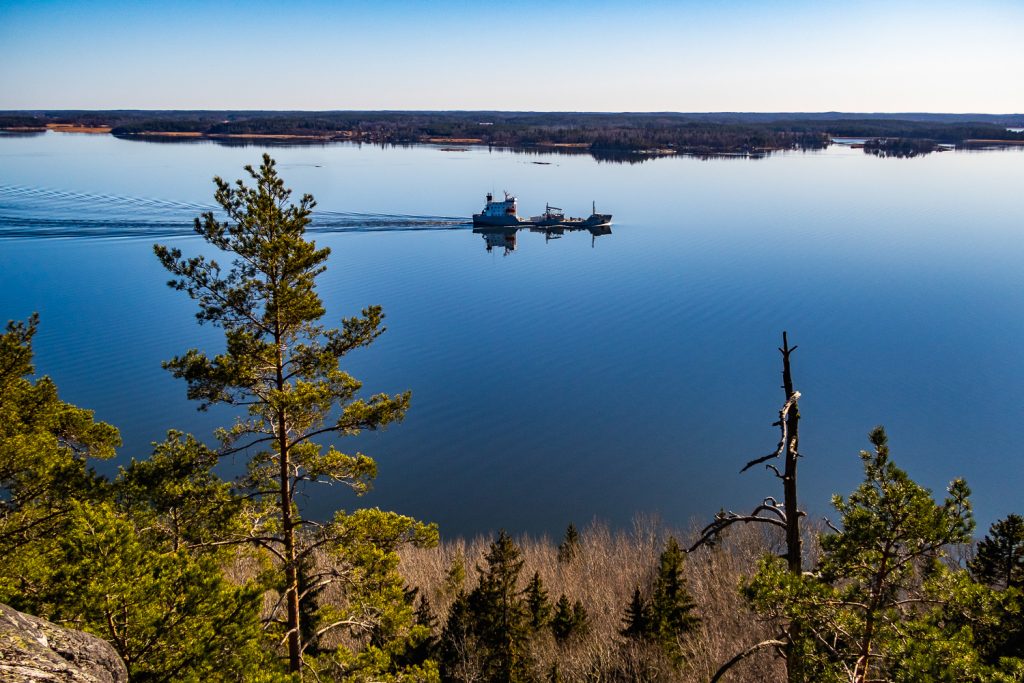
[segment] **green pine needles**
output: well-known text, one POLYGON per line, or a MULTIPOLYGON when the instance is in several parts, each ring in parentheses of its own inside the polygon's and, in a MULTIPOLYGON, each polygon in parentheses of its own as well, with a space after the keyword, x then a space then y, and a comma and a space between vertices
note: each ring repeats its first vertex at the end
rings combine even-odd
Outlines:
POLYGON ((649 599, 645 598, 641 589, 637 587, 626 610, 621 634, 626 637, 654 644, 677 665, 683 663, 683 641, 701 622, 695 613, 696 605, 687 588, 683 569, 685 554, 674 537, 669 537, 664 550, 660 555, 649 599))
MULTIPOLYGON (((350 454, 320 443, 323 439, 379 429, 404 418, 411 394, 360 396, 362 384, 341 369, 340 360, 350 352, 369 345, 385 331, 380 306, 366 307, 360 315, 342 320, 340 329, 321 325, 325 310, 314 285, 324 271, 330 251, 305 238, 315 201, 307 194, 295 204, 268 154, 258 169, 245 167, 253 186, 214 179, 221 218, 209 211, 195 220, 195 232, 230 259, 225 265, 204 256, 184 257, 179 249, 156 244, 154 252, 173 278, 168 285, 187 294, 198 303, 197 320, 223 328, 226 351, 212 357, 195 348, 164 363, 174 376, 187 381, 189 398, 199 401, 201 410, 218 403, 239 407, 246 412, 230 427, 220 430, 221 453, 248 452, 251 463, 243 487, 252 502, 251 525, 245 538, 271 555, 281 570, 282 613, 272 618, 283 623, 290 672, 302 672, 304 651, 336 627, 371 635, 380 625, 379 609, 371 608, 372 598, 364 596, 365 608, 322 616, 325 623, 312 629, 302 626, 302 599, 315 593, 299 589, 303 582, 323 586, 347 575, 344 566, 299 576, 314 552, 332 552, 339 559, 358 562, 348 541, 370 535, 360 525, 382 533, 374 542, 392 551, 402 542, 430 544, 436 541, 436 530, 411 519, 377 511, 362 511, 355 516, 340 515, 326 524, 303 518, 295 497, 306 485, 316 482, 341 483, 362 494, 376 473, 375 461, 360 453, 350 454)), ((411 623, 411 606, 398 620, 411 623)), ((385 583, 393 590, 394 576, 385 583)))

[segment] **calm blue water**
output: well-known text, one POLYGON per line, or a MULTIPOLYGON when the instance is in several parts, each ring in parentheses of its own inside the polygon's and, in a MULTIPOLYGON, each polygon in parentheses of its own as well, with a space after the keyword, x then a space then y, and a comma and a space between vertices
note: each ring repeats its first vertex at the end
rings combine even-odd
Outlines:
MULTIPOLYGON (((767 472, 737 473, 745 461, 773 450, 778 435, 771 426, 782 399, 777 347, 783 328, 800 348, 794 356, 796 386, 803 394, 801 490, 811 515, 827 514, 829 495, 855 487, 867 431, 880 422, 889 429, 895 459, 916 478, 939 492, 954 475, 968 478, 981 524, 1024 508, 1024 353, 1024 239, 1019 197, 1024 152, 939 153, 916 159, 881 159, 845 147, 752 160, 671 158, 635 165, 600 164, 586 156, 529 156, 502 152, 337 146, 271 148, 287 184, 319 201, 315 239, 333 250, 319 289, 334 320, 375 302, 384 306, 390 331, 373 347, 350 357, 349 370, 373 392, 413 389, 413 406, 404 424, 339 445, 376 456, 381 472, 374 492, 359 501, 341 489, 319 488, 306 503, 313 512, 375 504, 439 523, 446 534, 505 529, 557 532, 595 517, 623 526, 638 512, 655 513, 674 525, 751 505, 778 488, 767 472), (488 251, 466 221, 491 189, 515 191, 523 214, 538 214, 548 200, 575 215, 588 214, 591 200, 616 216, 612 235, 569 234, 558 240, 520 232, 515 252, 488 251)), ((193 302, 170 288, 150 249, 153 241, 172 241, 189 253, 206 247, 189 233, 192 216, 212 204, 212 175, 240 178, 243 164, 258 162, 262 148, 132 142, 101 136, 49 134, 0 140, 0 318, 43 317, 36 345, 38 370, 54 377, 65 397, 121 428, 126 443, 120 459, 142 458, 169 427, 208 437, 230 412, 198 413, 159 362, 194 346, 216 350, 217 330, 195 325, 193 302)))

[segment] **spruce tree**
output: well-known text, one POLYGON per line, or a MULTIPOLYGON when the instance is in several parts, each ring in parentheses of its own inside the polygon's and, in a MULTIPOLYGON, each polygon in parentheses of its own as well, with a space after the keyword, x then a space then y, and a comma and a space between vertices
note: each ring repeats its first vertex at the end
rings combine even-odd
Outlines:
POLYGON ((451 605, 441 637, 439 649, 441 670, 445 680, 460 681, 474 678, 476 673, 479 649, 477 645, 474 616, 472 613, 468 594, 460 591, 451 605))
POLYGON ((583 634, 590 630, 590 617, 581 600, 577 599, 573 604, 572 619, 572 634, 583 634))
POLYGON ((648 638, 652 635, 654 622, 650 604, 644 597, 638 585, 625 612, 623 629, 620 631, 621 635, 635 639, 643 639, 648 638))
POLYGON ((529 614, 518 587, 519 576, 524 564, 520 550, 503 529, 485 556, 486 567, 477 567, 480 583, 469 595, 470 609, 474 619, 478 642, 482 652, 484 672, 489 680, 516 682, 526 680, 527 654, 526 649, 529 633, 529 614))
POLYGON ((529 617, 529 626, 535 633, 546 627, 550 620, 551 614, 551 607, 548 597, 548 593, 540 579, 539 572, 536 572, 523 592, 529 617))
MULTIPOLYGON (((321 482, 346 484, 358 493, 366 490, 377 469, 373 460, 360 453, 350 455, 320 443, 329 435, 344 436, 382 428, 404 417, 411 394, 359 396, 363 385, 340 368, 341 357, 376 340, 384 330, 380 306, 365 307, 361 315, 342 320, 341 328, 326 328, 319 322, 326 312, 315 288, 317 277, 324 272, 329 252, 304 237, 315 201, 307 194, 294 204, 270 157, 265 154, 260 169, 245 168, 255 186, 247 186, 241 179, 233 185, 215 177, 216 198, 225 220, 208 211, 195 221, 195 231, 210 245, 222 251, 231 262, 223 264, 203 256, 184 257, 180 249, 156 244, 154 252, 173 278, 168 285, 186 293, 198 303, 197 319, 224 329, 226 351, 211 357, 196 348, 163 364, 174 376, 187 381, 189 398, 200 401, 200 410, 219 403, 243 408, 247 414, 220 432, 223 453, 249 453, 248 492, 261 508, 252 515, 258 522, 249 539, 269 551, 280 563, 289 671, 301 673, 303 651, 299 576, 305 553, 300 528, 315 529, 316 545, 345 551, 331 540, 353 532, 350 519, 322 525, 302 517, 295 498, 307 483, 321 482)), ((359 518, 363 523, 379 523, 402 538, 430 542, 430 531, 405 518, 391 520, 359 518)))
POLYGON ((558 561, 561 563, 571 563, 576 559, 579 553, 579 534, 574 524, 570 523, 567 528, 563 539, 558 548, 558 561))
POLYGON ((465 560, 463 555, 460 551, 454 557, 446 573, 444 585, 445 591, 450 595, 457 595, 464 591, 466 577, 465 560))
MULTIPOLYGON (((514 683, 529 680, 528 654, 527 649, 531 631, 531 612, 523 591, 519 589, 519 577, 524 564, 519 548, 505 532, 501 531, 484 556, 485 566, 477 566, 478 584, 468 595, 460 592, 450 611, 442 639, 442 670, 445 677, 454 680, 482 680, 514 683)), ((538 582, 534 595, 539 597, 545 592, 538 582)))
POLYGON ((663 648, 673 657, 679 657, 679 639, 694 629, 700 619, 693 613, 696 606, 687 589, 683 572, 684 554, 675 538, 669 537, 665 549, 660 556, 652 594, 651 607, 652 631, 663 648))
POLYGON ((551 622, 552 635, 559 644, 563 644, 575 635, 579 635, 585 633, 589 627, 589 617, 580 599, 572 603, 566 595, 562 594, 557 602, 551 622))

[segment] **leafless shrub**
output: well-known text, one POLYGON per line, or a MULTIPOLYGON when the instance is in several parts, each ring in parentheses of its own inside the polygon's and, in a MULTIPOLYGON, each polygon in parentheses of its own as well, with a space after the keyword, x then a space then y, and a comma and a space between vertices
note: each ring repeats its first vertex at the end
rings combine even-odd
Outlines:
MULTIPOLYGON (((595 521, 580 533, 579 551, 571 562, 558 562, 558 543, 547 537, 517 537, 525 561, 522 582, 538 572, 552 602, 564 593, 571 601, 581 600, 590 618, 589 631, 559 645, 547 632, 533 638, 529 649, 537 680, 549 680, 556 667, 561 680, 574 682, 663 681, 708 681, 721 664, 740 651, 774 634, 770 624, 764 624, 748 609, 738 590, 743 577, 753 574, 759 557, 768 552, 777 552, 785 546, 782 534, 759 528, 732 528, 714 547, 704 547, 691 554, 685 568, 688 587, 696 603, 701 623, 681 644, 685 657, 682 667, 676 667, 657 647, 621 636, 625 611, 634 590, 650 586, 658 557, 669 534, 684 542, 697 538, 699 527, 683 532, 669 529, 652 518, 638 518, 629 531, 614 531, 595 521)), ((480 562, 492 538, 450 539, 433 549, 403 549, 400 569, 408 584, 423 591, 443 624, 457 591, 450 578, 453 565, 463 564, 465 572, 464 590, 471 590, 479 580, 474 567, 480 562)), ((750 658, 732 670, 725 681, 767 681, 785 678, 781 663, 767 654, 750 658)))

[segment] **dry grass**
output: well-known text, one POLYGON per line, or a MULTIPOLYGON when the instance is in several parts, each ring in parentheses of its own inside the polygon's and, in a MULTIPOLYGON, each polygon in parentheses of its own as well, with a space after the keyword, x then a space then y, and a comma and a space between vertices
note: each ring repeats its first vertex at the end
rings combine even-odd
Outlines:
MULTIPOLYGON (((523 585, 538 571, 553 603, 561 594, 582 602, 590 616, 591 628, 585 636, 560 647, 549 637, 536 638, 531 645, 531 656, 542 681, 556 662, 563 681, 708 681, 721 664, 740 651, 773 634, 747 608, 737 590, 743 577, 753 573, 759 557, 766 551, 778 551, 782 539, 761 533, 760 528, 734 528, 718 548, 699 550, 688 557, 684 571, 701 620, 700 627, 681 644, 687 655, 683 668, 677 671, 652 648, 630 643, 620 635, 625 611, 635 588, 647 589, 652 581, 657 559, 669 535, 674 535, 682 542, 696 538, 695 528, 687 532, 672 531, 651 520, 638 519, 631 530, 614 532, 602 524, 593 524, 581 532, 579 555, 570 563, 558 562, 558 543, 548 538, 517 537, 525 562, 521 578, 523 585)), ((450 539, 434 549, 408 549, 402 552, 401 570, 408 584, 422 590, 443 625, 457 590, 447 579, 451 565, 461 557, 466 567, 466 591, 477 584, 476 564, 481 563, 492 538, 450 539)), ((781 663, 767 654, 753 658, 736 667, 724 681, 758 681, 781 680, 785 677, 781 663)))
MULTIPOLYGON (((538 680, 547 681, 556 662, 563 682, 613 683, 635 681, 683 683, 708 681, 722 663, 752 645, 777 634, 749 610, 738 590, 743 578, 753 575, 760 557, 767 553, 781 554, 785 544, 780 531, 759 525, 737 525, 729 529, 717 547, 700 549, 688 556, 683 570, 701 622, 680 644, 686 660, 677 668, 653 646, 632 642, 621 636, 626 608, 635 589, 650 590, 658 558, 671 534, 686 548, 698 536, 697 525, 688 530, 671 529, 651 519, 638 518, 629 530, 614 531, 597 522, 580 531, 579 552, 572 562, 559 562, 558 541, 547 537, 520 536, 515 539, 525 563, 519 580, 523 588, 537 571, 553 605, 563 593, 572 601, 581 600, 590 618, 589 632, 560 646, 547 632, 532 639, 529 653, 538 680)), ((471 590, 478 582, 477 565, 482 565, 492 538, 450 539, 431 549, 409 548, 402 549, 400 570, 407 585, 421 590, 442 628, 458 590, 471 590), (459 561, 465 566, 465 581, 455 586, 449 577, 452 566, 459 561)), ((736 665, 722 680, 731 683, 785 680, 784 663, 767 650, 736 665)), ((241 582, 268 568, 252 553, 241 551, 227 571, 228 578, 241 582)), ((327 647, 340 644, 358 648, 362 641, 339 632, 323 644, 327 647)), ((331 587, 320 598, 328 603, 343 604, 346 598, 341 587, 331 587)), ((264 616, 280 607, 278 593, 268 592, 264 597, 264 616)), ((805 558, 813 562, 819 550, 811 541, 805 547, 805 558)), ((325 553, 316 557, 318 566, 325 566, 332 560, 325 553)), ((807 525, 805 539, 814 538, 816 530, 807 525)))
POLYGON ((111 127, 107 126, 88 126, 76 124, 48 123, 45 128, 56 132, 71 133, 100 134, 105 134, 111 132, 111 127))

